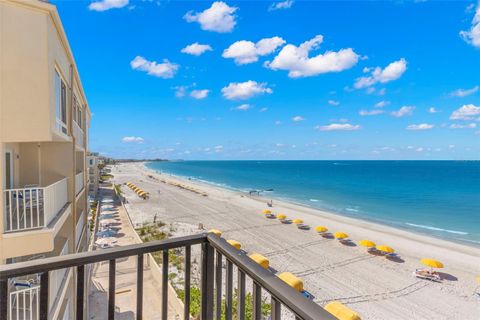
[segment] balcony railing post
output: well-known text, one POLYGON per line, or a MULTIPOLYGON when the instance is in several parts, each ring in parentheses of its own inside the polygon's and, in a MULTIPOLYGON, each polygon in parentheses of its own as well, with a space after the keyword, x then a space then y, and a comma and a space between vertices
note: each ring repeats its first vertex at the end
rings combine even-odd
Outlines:
POLYGON ((281 305, 279 301, 277 301, 273 296, 271 299, 271 320, 280 320, 281 318, 281 305))
POLYGON ((136 319, 138 320, 142 320, 143 316, 143 276, 144 260, 144 256, 145 255, 141 254, 137 256, 137 291, 136 312, 136 319))
POLYGON ((8 280, 3 278, 0 282, 0 319, 7 319, 8 307, 9 300, 8 297, 8 280))
POLYGON ((244 320, 245 318, 245 306, 246 284, 246 278, 245 273, 238 269, 238 284, 237 289, 238 287, 237 306, 237 319, 240 320, 244 320))
POLYGON ((253 305, 252 308, 253 314, 252 319, 255 320, 260 320, 262 315, 261 312, 261 287, 258 283, 254 281, 253 284, 252 301, 253 305))
POLYGON ((225 316, 226 320, 232 320, 233 308, 233 263, 229 260, 227 260, 226 277, 226 295, 225 312, 225 316))
POLYGON ((215 306, 216 312, 215 312, 217 320, 221 320, 222 318, 221 310, 222 302, 222 255, 221 253, 217 251, 216 258, 215 280, 216 300, 216 304, 215 306))
POLYGON ((76 320, 84 320, 84 299, 85 295, 84 291, 85 285, 85 267, 86 266, 82 265, 77 267, 77 293, 76 300, 77 298, 76 309, 76 320))
POLYGON ((191 276, 191 246, 189 245, 185 247, 185 268, 184 299, 184 320, 189 320, 190 318, 190 286, 191 280, 190 282, 191 276))
POLYGON ((108 305, 108 320, 114 320, 115 316, 115 297, 116 275, 116 263, 115 259, 111 259, 110 261, 109 259, 109 274, 108 305))
POLYGON ((40 298, 39 315, 39 319, 42 320, 48 320, 49 302, 49 271, 42 273, 40 277, 40 298))
POLYGON ((162 316, 161 319, 163 320, 167 320, 168 314, 168 280, 169 254, 168 250, 164 250, 163 252, 162 267, 162 302, 161 311, 162 316))
POLYGON ((207 242, 202 244, 202 265, 201 288, 201 320, 209 320, 213 319, 213 312, 214 290, 214 250, 212 246, 207 242))

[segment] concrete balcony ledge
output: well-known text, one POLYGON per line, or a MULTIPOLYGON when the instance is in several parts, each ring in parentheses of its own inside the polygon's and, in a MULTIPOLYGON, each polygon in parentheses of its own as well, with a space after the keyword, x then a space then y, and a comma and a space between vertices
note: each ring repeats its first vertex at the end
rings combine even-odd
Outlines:
POLYGON ((71 203, 67 203, 60 211, 50 222, 47 226, 35 229, 30 229, 14 232, 3 233, 0 237, 0 259, 5 259, 29 255, 40 253, 53 251, 55 247, 54 243, 56 236, 71 213, 72 209, 71 203))

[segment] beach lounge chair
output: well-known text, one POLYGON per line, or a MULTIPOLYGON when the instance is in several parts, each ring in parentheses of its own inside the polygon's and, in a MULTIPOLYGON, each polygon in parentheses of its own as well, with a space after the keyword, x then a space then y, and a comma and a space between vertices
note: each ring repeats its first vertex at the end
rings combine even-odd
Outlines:
POLYGON ((368 247, 367 250, 367 252, 372 253, 379 253, 379 251, 374 247, 368 247))
POLYGON ((297 228, 303 230, 309 230, 310 228, 310 226, 306 224, 297 224, 297 228))
POLYGON ((424 279, 437 282, 441 281, 441 278, 439 274, 435 271, 430 270, 426 269, 416 269, 414 273, 414 276, 421 279, 424 279))
POLYGON ((344 239, 339 239, 339 241, 341 244, 348 245, 352 243, 352 240, 348 238, 342 238, 344 239))

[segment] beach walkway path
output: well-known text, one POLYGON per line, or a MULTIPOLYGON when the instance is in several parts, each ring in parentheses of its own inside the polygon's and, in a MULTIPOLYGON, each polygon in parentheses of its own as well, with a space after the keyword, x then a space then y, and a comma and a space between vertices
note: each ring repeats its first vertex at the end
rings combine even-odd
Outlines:
MULTIPOLYGON (((125 259, 117 260, 116 279, 116 298, 115 296, 116 308, 115 319, 120 320, 131 320, 135 319, 136 302, 136 274, 137 267, 136 256, 125 259)), ((102 320, 106 318, 108 307, 108 275, 109 263, 106 261, 94 265, 92 272, 91 283, 89 295, 89 319, 96 320, 102 320)), ((144 269, 144 289, 143 314, 145 319, 161 319, 160 311, 161 309, 161 282, 157 281, 158 278, 152 273, 155 272, 149 264, 147 258, 144 269)), ((140 242, 124 208, 118 200, 113 203, 117 216, 114 222, 119 229, 117 237, 118 241, 116 245, 121 246, 138 243, 140 242)), ((169 319, 180 319, 180 314, 175 300, 171 296, 168 309, 169 319)), ((116 198, 112 189, 103 187, 99 190, 100 194, 100 200, 104 197, 116 198)))

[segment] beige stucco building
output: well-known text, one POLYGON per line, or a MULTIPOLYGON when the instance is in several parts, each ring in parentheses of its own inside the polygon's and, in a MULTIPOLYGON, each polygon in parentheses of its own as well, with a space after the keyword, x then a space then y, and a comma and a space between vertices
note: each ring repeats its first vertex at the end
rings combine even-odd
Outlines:
MULTIPOLYGON (((41 1, 33 0, 0 0, 0 207, 0 263, 9 263, 77 252, 87 250, 88 178, 86 167, 86 155, 88 147, 88 129, 91 116, 72 52, 55 6, 41 1)), ((75 308, 73 281, 74 270, 63 270, 50 273, 49 319, 69 319, 75 308)), ((37 274, 20 279, 15 279, 10 283, 9 310, 11 319, 37 319, 38 297, 37 274)))
POLYGON ((89 177, 88 179, 89 181, 88 189, 90 198, 94 200, 97 196, 99 185, 100 174, 99 173, 99 160, 98 156, 92 154, 87 156, 87 169, 89 177))

